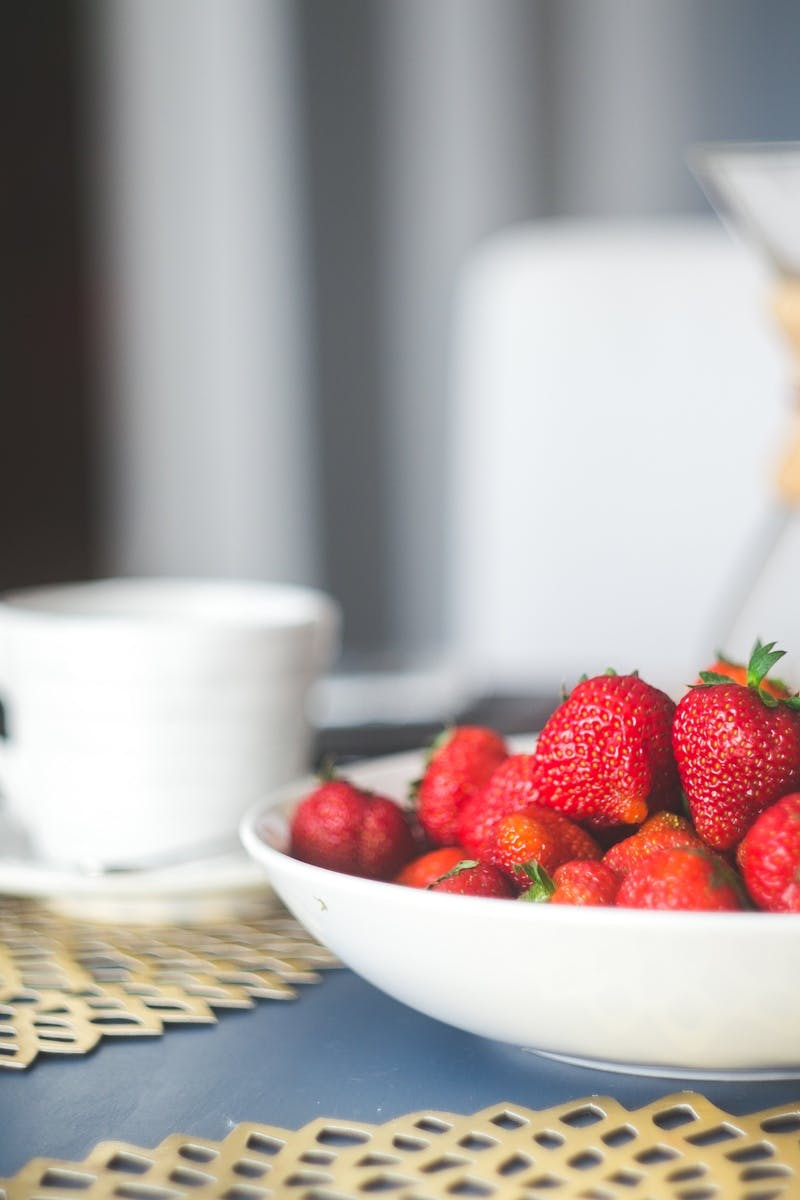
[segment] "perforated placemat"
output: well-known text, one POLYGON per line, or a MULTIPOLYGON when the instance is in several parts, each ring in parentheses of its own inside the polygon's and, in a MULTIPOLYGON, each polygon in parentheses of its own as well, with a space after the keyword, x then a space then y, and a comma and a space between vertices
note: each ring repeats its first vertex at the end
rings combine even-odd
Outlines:
POLYGON ((64 917, 30 901, 0 898, 0 1068, 27 1068, 42 1052, 73 1055, 86 1054, 104 1037, 158 1036, 174 1023, 215 1023, 218 1008, 252 1008, 259 1001, 296 999, 299 986, 320 981, 320 970, 338 965, 334 957, 302 928, 273 898, 265 899, 262 913, 255 912, 247 918, 198 925, 114 926, 64 917))
POLYGON ((221 1142, 173 1134, 153 1150, 110 1141, 99 1145, 80 1163, 34 1159, 13 1178, 0 1182, 2 1200, 59 1200, 80 1195, 88 1200, 180 1200, 184 1197, 227 1200, 266 1200, 297 1197, 307 1200, 343 1200, 383 1193, 405 1200, 451 1200, 455 1197, 492 1197, 498 1200, 621 1200, 777 1200, 800 1195, 800 1107, 781 1107, 745 1117, 730 1116, 696 1093, 683 1092, 631 1112, 610 1098, 593 1097, 542 1111, 502 1103, 471 1116, 429 1111, 399 1117, 381 1125, 321 1118, 295 1132, 264 1125, 240 1124, 221 1142))

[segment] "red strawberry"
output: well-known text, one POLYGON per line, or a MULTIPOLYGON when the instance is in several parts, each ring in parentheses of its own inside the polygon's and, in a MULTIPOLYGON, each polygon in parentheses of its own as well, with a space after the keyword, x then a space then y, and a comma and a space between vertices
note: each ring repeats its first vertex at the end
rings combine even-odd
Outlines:
POLYGON ((300 860, 336 871, 376 879, 391 880, 414 855, 416 848, 414 838, 405 815, 394 801, 362 790, 343 779, 330 779, 323 782, 297 806, 291 824, 291 854, 300 860))
POLYGON ((497 868, 490 864, 471 860, 465 860, 439 879, 429 885, 429 890, 460 894, 499 898, 512 898, 516 896, 516 891, 506 876, 497 868))
MULTIPOLYGON (((599 859, 602 852, 592 836, 568 818, 552 810, 533 804, 521 811, 501 818, 494 830, 486 858, 515 879, 515 868, 535 860, 547 873, 552 873, 558 866, 572 859, 599 859)), ((518 878, 519 887, 526 886, 524 878, 518 878)))
POLYGON ((545 723, 535 748, 539 802, 593 827, 642 823, 650 812, 675 806, 680 793, 670 740, 674 703, 666 694, 643 681, 637 674, 619 675, 612 672, 581 681, 545 723))
POLYGON ((469 855, 462 847, 448 846, 432 850, 412 860, 406 864, 393 881, 406 886, 425 888, 439 879, 459 863, 467 859, 469 855))
POLYGON ((488 781, 495 769, 507 756, 507 747, 501 736, 490 729, 479 726, 460 726, 446 731, 433 745, 422 777, 416 786, 417 813, 420 823, 431 842, 438 845, 454 845, 458 840, 458 821, 462 808, 488 781))
POLYGON ((750 896, 760 908, 774 912, 800 912, 800 794, 792 793, 782 798, 761 813, 756 819, 740 844, 737 853, 737 860, 750 896))
POLYGON ((679 847, 658 851, 632 867, 620 885, 616 902, 617 906, 652 909, 722 911, 740 910, 743 906, 741 883, 736 873, 723 859, 707 850, 690 847, 679 847))
POLYGON ((585 906, 613 906, 620 886, 620 880, 616 873, 602 861, 573 860, 560 865, 553 874, 555 889, 550 898, 550 903, 585 906))
POLYGON ((622 879, 630 869, 656 851, 683 846, 694 846, 703 848, 704 844, 687 819, 675 813, 667 812, 660 812, 655 814, 644 823, 637 832, 612 846, 603 857, 603 862, 608 866, 622 879))
POLYGON ((679 702, 674 719, 673 744, 678 768, 695 827, 703 840, 717 850, 727 850, 737 845, 761 811, 800 785, 800 696, 779 700, 765 692, 761 684, 768 670, 784 653, 773 649, 774 643, 763 645, 757 642, 748 665, 748 683, 744 685, 726 681, 726 677, 702 672, 703 684, 692 688, 679 702))
POLYGON ((495 828, 502 817, 523 809, 538 798, 537 777, 538 773, 533 754, 516 754, 508 757, 494 772, 485 787, 463 806, 458 825, 458 840, 473 857, 480 859, 486 857, 492 842, 495 828))
POLYGON ((524 901, 587 906, 612 906, 621 882, 614 872, 603 863, 595 860, 581 860, 575 859, 561 864, 552 875, 540 864, 532 860, 517 870, 526 878, 527 888, 518 898, 524 901))

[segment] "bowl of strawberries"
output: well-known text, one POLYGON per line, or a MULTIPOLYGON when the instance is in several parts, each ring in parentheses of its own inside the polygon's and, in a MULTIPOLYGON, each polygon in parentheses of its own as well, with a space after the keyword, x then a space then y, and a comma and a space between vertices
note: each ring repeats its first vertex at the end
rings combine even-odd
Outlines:
POLYGON ((463 725, 446 730, 428 750, 356 763, 344 774, 299 781, 253 807, 241 825, 242 840, 290 911, 346 965, 399 1001, 468 1032, 571 1061, 636 1072, 706 1078, 800 1076, 800 1030, 795 996, 800 964, 800 697, 767 676, 782 652, 758 642, 746 667, 719 659, 676 701, 637 675, 608 673, 578 682, 537 734, 509 743, 493 729, 463 725))

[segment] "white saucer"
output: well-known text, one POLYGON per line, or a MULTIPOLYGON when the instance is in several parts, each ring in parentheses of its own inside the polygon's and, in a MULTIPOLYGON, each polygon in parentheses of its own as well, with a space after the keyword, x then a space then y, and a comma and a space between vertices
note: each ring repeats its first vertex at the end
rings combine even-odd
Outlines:
POLYGON ((217 916, 240 915, 256 901, 263 907, 264 897, 271 894, 265 883, 263 870, 241 849, 235 848, 225 852, 154 869, 128 870, 104 874, 44 861, 36 857, 22 832, 0 808, 0 895, 39 899, 62 911, 94 919, 127 921, 204 920, 217 916))

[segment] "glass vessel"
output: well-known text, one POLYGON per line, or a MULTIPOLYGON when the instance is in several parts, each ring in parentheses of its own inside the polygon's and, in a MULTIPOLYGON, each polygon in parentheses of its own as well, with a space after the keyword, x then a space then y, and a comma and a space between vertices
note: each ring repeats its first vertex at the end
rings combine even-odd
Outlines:
POLYGON ((800 142, 708 145, 694 148, 689 155, 690 166, 722 221, 754 245, 765 258, 773 274, 772 314, 791 352, 793 363, 790 382, 793 398, 783 446, 774 470, 775 501, 769 519, 741 564, 740 576, 727 587, 716 639, 717 646, 734 658, 745 659, 756 638, 777 641, 788 654, 775 671, 796 688, 800 687, 800 433, 800 142))

